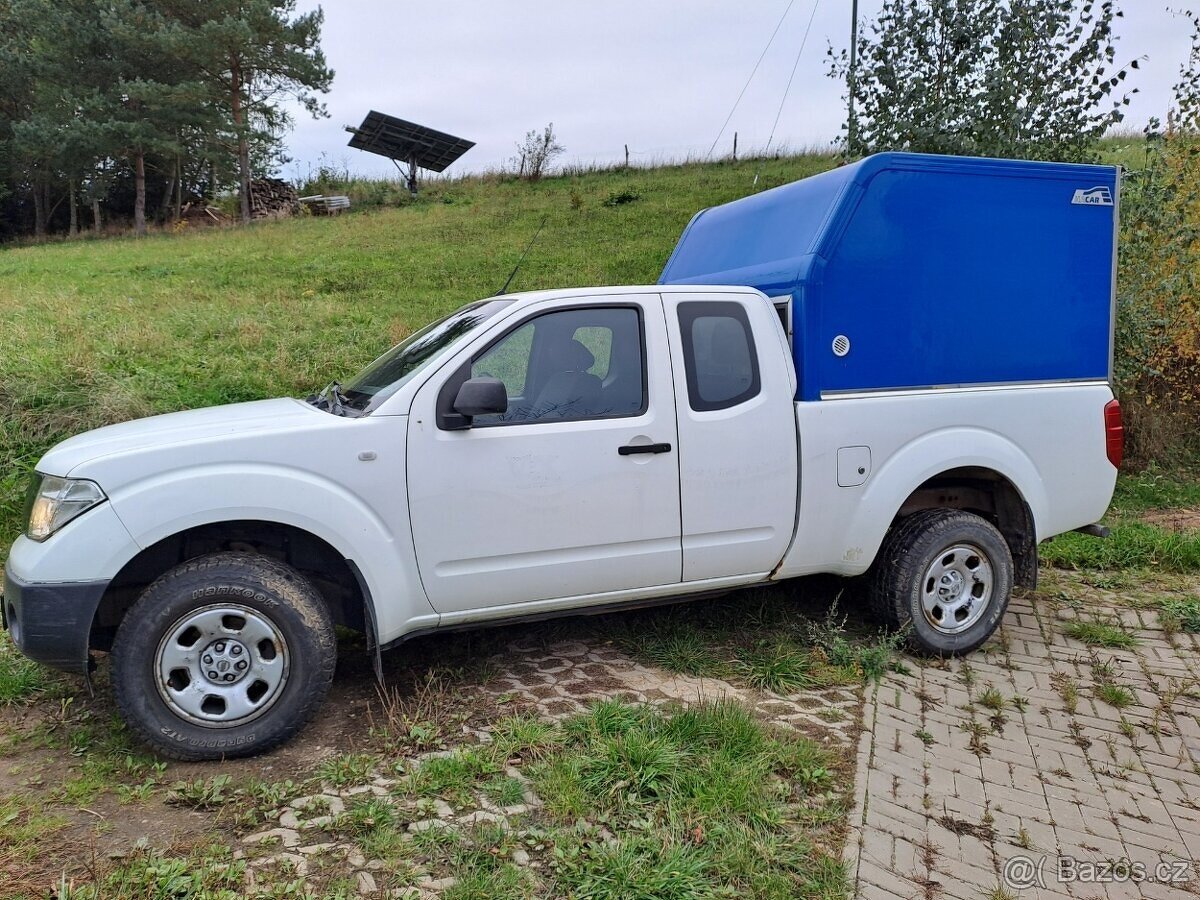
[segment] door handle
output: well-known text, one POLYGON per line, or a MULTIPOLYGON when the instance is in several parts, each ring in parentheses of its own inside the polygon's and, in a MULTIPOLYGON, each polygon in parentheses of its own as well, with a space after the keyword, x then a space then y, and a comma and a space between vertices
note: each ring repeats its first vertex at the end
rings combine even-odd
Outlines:
POLYGON ((638 454, 654 454, 671 452, 671 444, 667 443, 650 443, 652 444, 630 445, 622 446, 618 448, 618 453, 623 456, 638 454))

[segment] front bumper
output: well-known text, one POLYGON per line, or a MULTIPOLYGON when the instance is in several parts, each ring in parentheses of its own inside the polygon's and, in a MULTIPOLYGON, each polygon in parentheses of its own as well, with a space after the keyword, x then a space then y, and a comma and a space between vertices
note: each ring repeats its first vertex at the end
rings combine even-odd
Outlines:
POLYGON ((3 598, 0 602, 4 623, 17 647, 29 658, 68 672, 87 673, 89 664, 88 649, 91 625, 97 608, 109 584, 108 580, 80 582, 44 583, 26 582, 6 569, 3 598))

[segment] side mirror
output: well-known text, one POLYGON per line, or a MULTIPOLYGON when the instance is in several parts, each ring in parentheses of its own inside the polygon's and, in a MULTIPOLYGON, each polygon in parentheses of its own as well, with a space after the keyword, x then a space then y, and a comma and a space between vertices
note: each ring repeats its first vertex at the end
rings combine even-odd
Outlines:
POLYGON ((454 411, 465 417, 505 413, 508 408, 508 399, 506 387, 499 379, 491 377, 476 377, 465 381, 458 390, 453 406, 454 411))

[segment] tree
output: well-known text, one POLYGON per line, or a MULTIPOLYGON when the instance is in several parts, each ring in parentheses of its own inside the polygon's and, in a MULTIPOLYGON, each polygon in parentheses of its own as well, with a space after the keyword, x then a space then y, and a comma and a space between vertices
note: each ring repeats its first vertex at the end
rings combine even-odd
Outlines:
MULTIPOLYGON (((1096 140, 1121 119, 1131 94, 1119 92, 1136 60, 1124 68, 1116 67, 1114 21, 1122 16, 1112 0, 886 0, 877 18, 865 25, 858 42, 858 63, 853 80, 855 121, 847 124, 847 151, 854 156, 888 149, 1075 161, 1091 160, 1096 140)), ((849 76, 849 53, 829 48, 829 75, 838 78, 849 76)))
POLYGON ((1181 70, 1165 128, 1156 120, 1146 130, 1146 162, 1124 173, 1121 204, 1121 255, 1119 272, 1115 369, 1123 408, 1126 412, 1133 459, 1176 462, 1171 455, 1180 448, 1195 450, 1200 429, 1200 172, 1200 17, 1185 12, 1192 30, 1191 52, 1181 70))
POLYGON ((266 153, 277 144, 280 131, 290 123, 287 115, 278 101, 290 97, 315 118, 328 115, 315 94, 327 92, 334 77, 319 46, 323 15, 322 9, 296 16, 296 0, 166 0, 162 4, 189 34, 189 55, 207 83, 213 103, 223 109, 235 145, 242 221, 250 221, 249 192, 254 148, 266 153))
POLYGON ((554 131, 553 123, 549 123, 541 132, 535 129, 527 132, 524 142, 517 144, 517 154, 513 159, 513 163, 519 177, 532 181, 536 181, 546 174, 552 161, 565 152, 565 148, 560 144, 554 131))

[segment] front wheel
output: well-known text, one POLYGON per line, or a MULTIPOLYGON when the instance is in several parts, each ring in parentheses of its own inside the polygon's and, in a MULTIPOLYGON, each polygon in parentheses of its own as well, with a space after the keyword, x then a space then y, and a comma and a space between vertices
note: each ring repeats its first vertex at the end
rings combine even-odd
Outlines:
POLYGON ((186 562, 152 583, 122 620, 112 648, 112 677, 117 704, 126 722, 144 741, 166 756, 194 760, 253 755, 278 745, 293 736, 318 709, 331 683, 336 659, 335 633, 326 607, 315 588, 299 572, 271 558, 243 553, 219 553, 186 562))
POLYGON ((917 653, 946 656, 966 654, 983 644, 996 630, 1008 605, 1014 579, 1014 567, 1010 548, 995 526, 976 514, 953 509, 936 509, 919 512, 898 522, 884 541, 872 580, 872 606, 889 624, 907 628, 908 642, 917 653))

